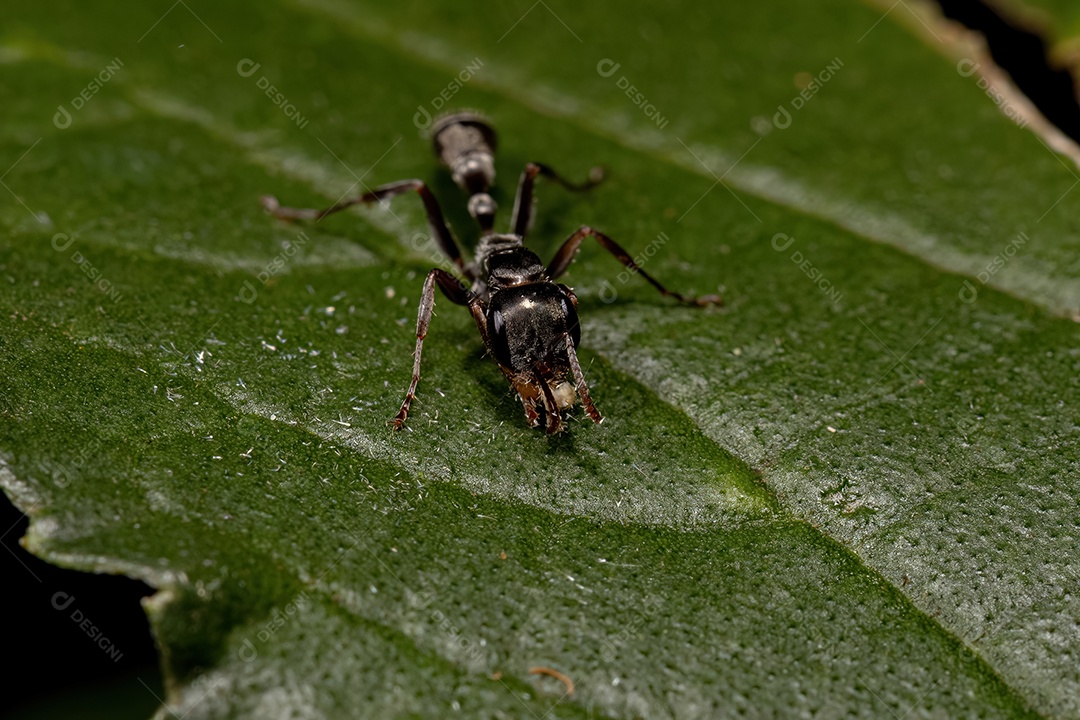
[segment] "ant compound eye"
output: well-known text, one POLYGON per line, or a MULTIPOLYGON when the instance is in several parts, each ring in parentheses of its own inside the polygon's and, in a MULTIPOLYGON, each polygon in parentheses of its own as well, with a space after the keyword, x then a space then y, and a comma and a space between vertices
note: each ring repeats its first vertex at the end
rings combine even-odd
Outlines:
POLYGON ((490 338, 495 358, 499 365, 505 367, 510 367, 511 363, 511 355, 507 339, 504 316, 501 310, 494 308, 490 311, 488 321, 490 338))

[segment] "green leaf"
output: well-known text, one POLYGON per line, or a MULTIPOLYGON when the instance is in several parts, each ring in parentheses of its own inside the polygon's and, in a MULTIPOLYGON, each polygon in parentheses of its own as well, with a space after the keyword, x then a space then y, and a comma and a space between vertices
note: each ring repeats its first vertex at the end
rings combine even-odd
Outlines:
POLYGON ((1078 182, 1072 166, 1003 114, 924 10, 846 2, 642 5, 628 9, 568 4, 306 2, 102 6, 91 16, 71 2, 19 8, 0 35, 4 124, 3 293, 0 485, 33 520, 26 542, 34 553, 66 567, 134 575, 159 589, 147 605, 167 673, 169 717, 437 716, 658 717, 767 716, 1080 717, 1077 475, 1078 182), (438 300, 409 432, 388 431, 411 368, 412 325, 423 273, 437 260, 414 240, 426 227, 415 197, 297 227, 263 215, 256 198, 268 192, 291 204, 322 206, 361 186, 417 176, 431 183, 467 246, 474 240, 461 198, 412 122, 447 96, 452 107, 481 107, 500 131, 498 202, 507 209, 523 163, 539 159, 578 179, 597 163, 610 169, 606 184, 586 196, 543 185, 530 243, 545 258, 580 224, 603 228, 670 286, 689 293, 725 292, 725 311, 674 306, 589 246, 567 276, 581 298, 583 363, 605 424, 579 423, 552 440, 529 428, 463 310, 438 300), (534 668, 554 668, 575 681, 574 694, 534 668))

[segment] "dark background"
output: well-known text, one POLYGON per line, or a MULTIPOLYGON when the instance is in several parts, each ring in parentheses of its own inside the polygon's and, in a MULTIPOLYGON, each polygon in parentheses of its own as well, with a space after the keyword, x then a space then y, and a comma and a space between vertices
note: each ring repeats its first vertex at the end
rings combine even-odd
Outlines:
POLYGON ((4 549, 0 554, 0 576, 3 580, 3 614, 12 629, 6 634, 0 718, 136 718, 146 720, 159 704, 154 695, 163 696, 155 646, 140 600, 154 591, 144 583, 120 576, 101 575, 62 569, 40 560, 23 549, 19 542, 30 522, 0 492, 0 531, 4 549), (96 644, 71 616, 77 608, 122 654, 116 660, 96 644), (61 591, 75 598, 65 610, 55 609, 52 596, 61 591), (140 679, 153 690, 144 689, 140 679))
POLYGON ((994 3, 981 0, 937 0, 946 16, 982 33, 986 38, 995 62, 1009 73, 1018 87, 1034 102, 1046 118, 1074 140, 1080 141, 1080 104, 1077 99, 1076 84, 1072 74, 1067 70, 1054 67, 1047 61, 1048 49, 1037 28, 1010 24, 1009 19, 998 15, 994 8, 994 3))

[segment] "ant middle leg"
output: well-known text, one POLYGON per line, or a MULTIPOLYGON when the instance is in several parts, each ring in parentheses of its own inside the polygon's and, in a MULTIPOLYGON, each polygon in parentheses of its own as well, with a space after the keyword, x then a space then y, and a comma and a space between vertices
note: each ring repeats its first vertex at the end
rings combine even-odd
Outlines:
POLYGON ((594 237, 602 247, 608 251, 629 270, 640 275, 662 294, 684 303, 700 306, 722 305, 724 300, 718 295, 710 295, 699 297, 689 297, 668 289, 645 271, 633 260, 629 253, 608 236, 587 226, 583 226, 569 237, 560 248, 547 269, 552 281, 562 275, 569 267, 585 238, 594 237))
POLYGON ((442 251, 469 280, 475 280, 475 274, 464 261, 460 250, 450 231, 436 197, 421 179, 409 179, 386 184, 353 198, 345 199, 325 209, 283 207, 274 196, 268 195, 262 196, 261 203, 265 210, 275 217, 284 220, 313 220, 317 222, 329 215, 359 204, 369 204, 388 200, 398 195, 414 190, 422 199, 430 229, 436 238, 442 251))
POLYGON ((450 273, 440 268, 433 268, 426 276, 421 295, 416 328, 416 343, 414 353, 414 364, 410 384, 398 414, 387 423, 400 430, 407 418, 410 407, 415 395, 420 376, 422 347, 427 334, 434 306, 436 282, 448 300, 460 305, 473 305, 475 300, 459 279, 450 273))
POLYGON ((526 165, 519 182, 511 223, 512 232, 520 237, 524 238, 531 224, 534 201, 533 195, 536 176, 541 175, 555 182, 568 190, 579 192, 588 190, 599 184, 603 179, 603 169, 595 166, 590 172, 589 177, 585 182, 578 184, 570 182, 560 176, 550 167, 537 163, 530 163, 526 165))

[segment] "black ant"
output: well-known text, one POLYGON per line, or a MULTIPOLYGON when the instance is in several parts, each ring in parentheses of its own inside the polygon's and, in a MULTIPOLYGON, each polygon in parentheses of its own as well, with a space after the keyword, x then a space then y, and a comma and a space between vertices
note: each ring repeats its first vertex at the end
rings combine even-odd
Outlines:
POLYGON ((590 418, 598 424, 603 419, 593 403, 575 350, 581 339, 576 296, 569 287, 555 282, 568 268, 585 238, 592 237, 631 271, 639 274, 662 294, 699 307, 723 303, 718 295, 690 298, 669 290, 639 267, 624 249, 603 233, 584 225, 566 240, 546 267, 523 243, 532 218, 534 184, 538 175, 545 177, 572 191, 583 191, 595 186, 603 179, 598 167, 584 184, 569 183, 544 164, 528 163, 520 179, 509 234, 496 233, 493 229, 496 204, 488 192, 495 179, 494 154, 497 142, 495 132, 483 117, 466 111, 443 116, 433 127, 434 152, 450 170, 455 183, 469 194, 468 212, 479 223, 482 233, 472 262, 465 261, 449 229, 435 196, 421 179, 396 181, 322 210, 281 207, 273 196, 262 197, 263 206, 276 218, 317 220, 357 204, 379 202, 411 190, 420 194, 431 230, 443 251, 472 286, 442 268, 433 268, 426 276, 419 306, 412 378, 400 410, 388 423, 400 430, 406 419, 420 378, 421 352, 433 311, 436 283, 450 301, 469 308, 485 345, 521 400, 529 426, 544 428, 549 435, 563 429, 562 413, 580 401, 590 418))

